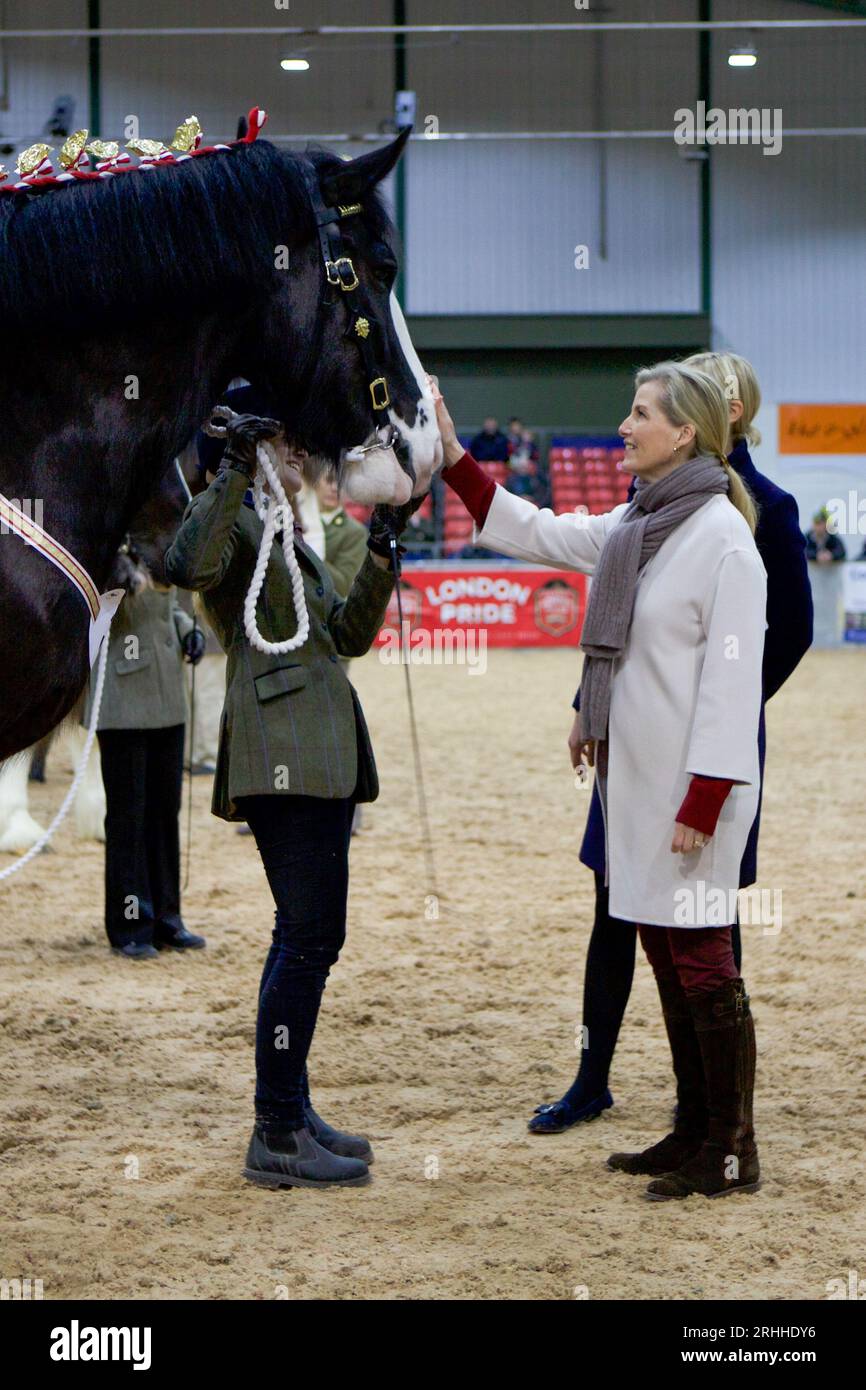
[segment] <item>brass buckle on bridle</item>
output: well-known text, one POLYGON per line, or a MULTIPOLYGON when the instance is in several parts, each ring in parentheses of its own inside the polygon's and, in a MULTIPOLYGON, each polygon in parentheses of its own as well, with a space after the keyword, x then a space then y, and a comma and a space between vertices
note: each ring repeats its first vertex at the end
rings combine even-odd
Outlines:
POLYGON ((386 379, 382 376, 373 380, 369 384, 369 388, 374 410, 383 410, 390 406, 391 402, 386 379), (381 387, 381 398, 377 400, 377 389, 381 387))
POLYGON ((344 292, 349 292, 357 288, 360 282, 357 276, 352 260, 345 255, 334 260, 325 261, 326 272, 328 281, 331 285, 340 287, 344 292))

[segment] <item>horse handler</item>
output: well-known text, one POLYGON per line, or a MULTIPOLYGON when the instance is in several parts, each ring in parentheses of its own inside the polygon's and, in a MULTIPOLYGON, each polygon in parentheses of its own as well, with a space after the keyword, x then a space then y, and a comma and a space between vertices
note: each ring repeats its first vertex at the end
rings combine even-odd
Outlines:
MULTIPOLYGON (((176 584, 201 592, 210 623, 229 659, 212 809, 222 820, 247 821, 255 837, 275 903, 275 926, 260 985, 256 1041, 255 1121, 243 1176, 264 1187, 358 1185, 368 1181, 372 1151, 366 1138, 339 1132, 319 1118, 311 1103, 306 1066, 325 983, 345 939, 350 834, 354 805, 379 795, 375 762, 360 703, 342 668, 339 658, 361 656, 370 648, 381 625, 393 587, 386 515, 400 530, 413 507, 376 509, 371 520, 369 552, 345 601, 338 599, 326 567, 295 531, 294 542, 310 623, 308 641, 284 656, 263 655, 247 639, 243 609, 260 548, 264 525, 244 497, 256 471, 258 442, 279 434, 277 422, 249 414, 236 416, 227 426, 225 451, 216 473, 208 470, 209 487, 191 502, 165 564, 176 584)), ((284 641, 298 630, 290 575, 281 547, 274 546, 257 605, 258 628, 266 641, 284 641)), ((281 480, 288 496, 302 486, 296 460, 284 444, 277 446, 281 480)))
MULTIPOLYGON (((188 950, 205 948, 206 939, 187 930, 180 915, 180 845, 179 826, 187 700, 182 661, 196 664, 204 653, 204 634, 179 606, 175 588, 157 583, 130 550, 118 556, 114 572, 127 592, 111 628, 105 679, 97 733, 106 798, 105 835, 105 927, 113 952, 133 960, 156 959, 161 949, 188 950)), ((83 721, 88 724, 93 688, 91 684, 83 721)))

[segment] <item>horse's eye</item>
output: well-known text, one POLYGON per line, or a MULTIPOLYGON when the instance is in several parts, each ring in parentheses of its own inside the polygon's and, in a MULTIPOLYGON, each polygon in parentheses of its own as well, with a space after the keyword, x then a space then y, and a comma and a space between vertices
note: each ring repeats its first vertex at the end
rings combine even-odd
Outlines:
POLYGON ((375 280, 386 289, 390 290, 397 273, 397 266, 395 261, 385 261, 379 260, 371 266, 371 272, 375 280))
POLYGON ((397 262, 391 249, 385 242, 375 242, 371 248, 370 269, 374 278, 388 290, 392 285, 397 273, 397 262))

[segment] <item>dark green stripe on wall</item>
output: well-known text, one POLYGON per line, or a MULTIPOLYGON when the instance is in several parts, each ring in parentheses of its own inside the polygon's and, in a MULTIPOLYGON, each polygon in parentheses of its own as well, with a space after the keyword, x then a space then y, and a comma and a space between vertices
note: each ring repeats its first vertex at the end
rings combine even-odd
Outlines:
POLYGON ((640 367, 668 357, 679 358, 708 347, 709 323, 703 315, 589 316, 409 316, 409 327, 424 367, 438 377, 458 429, 477 428, 486 415, 495 415, 503 424, 512 413, 542 431, 571 430, 588 433, 614 433, 631 403, 634 372, 640 367))

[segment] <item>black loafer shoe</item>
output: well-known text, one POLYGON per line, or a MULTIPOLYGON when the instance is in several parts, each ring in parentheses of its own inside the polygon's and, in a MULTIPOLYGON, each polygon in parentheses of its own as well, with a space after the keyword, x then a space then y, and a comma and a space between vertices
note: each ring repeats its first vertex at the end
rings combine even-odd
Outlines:
POLYGON ((177 950, 196 949, 203 949, 206 945, 206 938, 190 933, 184 926, 171 932, 157 930, 154 939, 157 949, 173 949, 177 950))
POLYGON ((135 960, 152 959, 158 958, 159 953, 152 944, 132 942, 120 947, 112 947, 113 953, 135 960))

